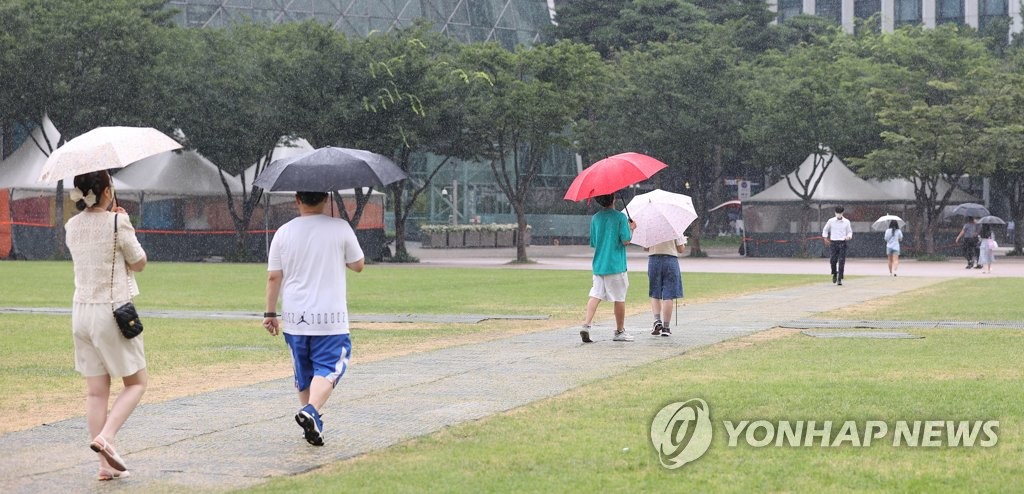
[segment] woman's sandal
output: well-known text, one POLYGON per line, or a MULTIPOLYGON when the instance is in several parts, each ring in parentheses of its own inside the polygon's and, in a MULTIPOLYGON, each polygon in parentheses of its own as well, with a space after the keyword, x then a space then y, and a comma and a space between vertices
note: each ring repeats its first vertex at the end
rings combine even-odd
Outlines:
POLYGON ((101 436, 97 436, 90 445, 90 448, 104 457, 112 468, 120 472, 126 472, 127 468, 123 460, 106 440, 106 439, 101 436))
POLYGON ((101 468, 97 475, 97 480, 102 481, 108 481, 122 479, 126 478, 130 476, 130 471, 123 471, 109 470, 101 468))

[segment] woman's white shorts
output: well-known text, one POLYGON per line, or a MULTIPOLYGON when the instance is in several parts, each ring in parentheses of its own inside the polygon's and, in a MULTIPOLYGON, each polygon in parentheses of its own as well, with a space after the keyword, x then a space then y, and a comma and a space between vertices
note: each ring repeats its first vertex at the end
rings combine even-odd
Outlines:
POLYGON ((112 377, 121 377, 133 375, 146 367, 142 334, 127 340, 121 333, 113 316, 111 303, 82 303, 74 302, 72 312, 72 328, 75 352, 75 369, 85 377, 108 375, 112 377))

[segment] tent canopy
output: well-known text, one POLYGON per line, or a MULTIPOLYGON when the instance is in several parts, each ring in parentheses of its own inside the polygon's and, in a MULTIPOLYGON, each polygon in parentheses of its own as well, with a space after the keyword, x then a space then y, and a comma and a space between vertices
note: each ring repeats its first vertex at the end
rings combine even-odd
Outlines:
POLYGON ((48 157, 34 142, 45 142, 43 135, 44 129, 49 142, 56 146, 60 140, 61 134, 54 126, 48 117, 44 116, 42 128, 37 127, 31 131, 31 137, 24 142, 17 150, 0 163, 0 188, 20 188, 54 190, 55 186, 51 184, 43 184, 38 182, 39 176, 48 157))
MULTIPOLYGON (((873 179, 869 179, 868 183, 904 202, 910 203, 915 202, 914 185, 910 180, 904 179, 893 179, 881 181, 873 179)), ((955 189, 950 196, 950 202, 956 204, 970 202, 978 202, 977 198, 959 189, 955 189)), ((941 181, 938 185, 938 193, 941 195, 948 191, 950 187, 947 181, 941 181)))
MULTIPOLYGON (((133 189, 143 190, 148 194, 163 196, 224 196, 225 192, 218 167, 194 150, 164 152, 134 163, 116 172, 116 177, 133 189)), ((232 194, 242 194, 242 182, 235 176, 224 174, 232 194)))
MULTIPOLYGON (((860 178, 842 162, 838 156, 830 155, 821 156, 826 162, 831 156, 832 162, 823 173, 821 167, 813 171, 815 155, 811 154, 801 164, 798 169, 788 175, 795 185, 798 176, 802 182, 813 175, 812 182, 821 176, 821 180, 811 198, 811 202, 822 203, 883 202, 904 202, 899 198, 860 178)), ((745 205, 755 203, 775 203, 798 202, 802 200, 790 188, 784 179, 744 201, 745 205)))
MULTIPOLYGON (((299 155, 314 150, 312 146, 307 140, 302 138, 290 139, 282 138, 274 149, 271 157, 271 161, 299 155)), ((255 163, 240 174, 236 176, 241 184, 244 181, 243 185, 248 189, 250 189, 257 175, 257 168, 260 172, 270 163, 255 163)))

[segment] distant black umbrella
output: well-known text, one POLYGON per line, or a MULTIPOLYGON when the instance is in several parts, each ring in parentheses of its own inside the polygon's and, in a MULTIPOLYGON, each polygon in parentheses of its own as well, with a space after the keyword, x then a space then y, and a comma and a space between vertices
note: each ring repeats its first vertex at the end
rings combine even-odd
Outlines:
POLYGON ((256 179, 253 185, 272 191, 294 191, 327 192, 353 188, 370 187, 381 188, 386 185, 408 177, 394 162, 382 155, 363 150, 333 147, 323 147, 299 155, 272 161, 256 179))
POLYGON ((954 207, 951 212, 952 215, 960 215, 977 218, 991 215, 989 211, 985 206, 974 203, 964 203, 954 207))

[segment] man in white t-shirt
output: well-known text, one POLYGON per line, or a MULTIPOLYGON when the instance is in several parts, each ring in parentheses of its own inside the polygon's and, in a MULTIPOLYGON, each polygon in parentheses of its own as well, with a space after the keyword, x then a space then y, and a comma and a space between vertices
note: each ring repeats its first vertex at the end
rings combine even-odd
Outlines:
POLYGON ((282 330, 293 357, 295 384, 302 408, 295 416, 308 443, 319 446, 323 445, 321 411, 337 383, 346 371, 351 353, 346 287, 346 268, 360 273, 364 266, 364 256, 353 230, 347 221, 323 215, 329 194, 322 192, 297 192, 295 201, 300 215, 278 229, 272 240, 268 257, 268 277, 263 327, 272 335, 277 336, 282 330), (282 313, 275 312, 280 296, 282 313))
POLYGON ((835 206, 835 217, 828 220, 823 229, 822 235, 825 243, 830 249, 830 263, 832 278, 832 282, 841 286, 844 276, 846 256, 848 247, 847 242, 853 238, 852 226, 849 220, 844 217, 844 208, 841 206, 835 206))

